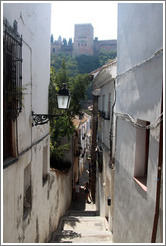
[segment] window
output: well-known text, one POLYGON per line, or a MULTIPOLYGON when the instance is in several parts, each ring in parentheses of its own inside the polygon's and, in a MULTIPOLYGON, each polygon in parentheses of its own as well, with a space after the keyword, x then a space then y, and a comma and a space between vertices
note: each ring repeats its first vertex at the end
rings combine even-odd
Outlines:
POLYGON ((108 115, 110 118, 111 105, 111 93, 109 93, 108 96, 108 115))
POLYGON ((11 157, 16 157, 16 144, 15 140, 16 138, 15 134, 16 130, 16 126, 15 121, 22 109, 22 37, 18 34, 17 29, 17 23, 15 20, 12 28, 6 19, 4 19, 3 24, 3 123, 4 121, 3 128, 3 142, 4 150, 3 155, 4 159, 11 157))
POLYGON ((32 203, 31 186, 31 164, 29 164, 24 170, 24 195, 23 212, 23 219, 26 219, 28 215, 31 210, 32 203))
MULTIPOLYGON (((147 189, 147 179, 148 163, 149 145, 149 129, 139 128, 137 128, 136 133, 136 148, 135 159, 134 178, 137 183, 146 191, 147 189)), ((150 122, 141 120, 137 120, 137 123, 141 125, 146 126, 150 124, 150 122)))
POLYGON ((102 118, 106 120, 109 120, 110 119, 110 115, 108 111, 106 113, 105 102, 105 95, 103 95, 102 98, 102 118))
POLYGON ((13 24, 13 28, 8 24, 7 20, 4 20, 3 46, 3 65, 4 63, 3 72, 3 78, 4 92, 3 90, 4 102, 3 106, 4 110, 4 113, 8 116, 13 120, 15 120, 18 116, 22 109, 22 37, 18 34, 17 29, 17 23, 15 20, 13 24))
POLYGON ((53 53, 55 53, 55 48, 53 48, 53 53))
POLYGON ((45 146, 43 149, 43 187, 44 185, 47 181, 48 175, 48 146, 45 146))
POLYGON ((105 95, 103 95, 102 98, 102 112, 106 111, 105 110, 105 95))
POLYGON ((103 170, 103 152, 102 147, 99 147, 97 153, 97 158, 98 166, 98 170, 101 174, 103 170))

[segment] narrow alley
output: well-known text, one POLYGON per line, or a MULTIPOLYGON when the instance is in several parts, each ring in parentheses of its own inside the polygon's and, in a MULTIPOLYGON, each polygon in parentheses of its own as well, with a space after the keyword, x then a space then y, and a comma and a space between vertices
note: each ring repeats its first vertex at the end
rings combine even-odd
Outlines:
POLYGON ((24 3, 17 1, 1 1, 2 13, 1 17, 2 29, 3 83, 1 82, 3 94, 2 140, 1 169, 2 178, 1 245, 16 244, 50 244, 54 245, 63 243, 103 245, 122 244, 148 244, 153 243, 165 245, 165 221, 164 190, 163 185, 165 181, 164 170, 165 159, 163 132, 163 126, 165 122, 164 93, 165 80, 164 82, 163 32, 165 12, 165 1, 148 2, 110 1, 64 1, 42 1, 25 1, 24 3))
POLYGON ((57 230, 53 233, 52 238, 49 243, 113 243, 113 238, 112 234, 108 229, 108 224, 107 220, 103 217, 101 217, 96 209, 96 205, 92 203, 87 203, 85 200, 84 184, 85 185, 86 181, 87 183, 89 178, 88 163, 87 163, 84 168, 83 172, 79 179, 80 191, 79 197, 76 201, 73 199, 70 210, 68 210, 66 214, 60 219, 59 225, 57 230))

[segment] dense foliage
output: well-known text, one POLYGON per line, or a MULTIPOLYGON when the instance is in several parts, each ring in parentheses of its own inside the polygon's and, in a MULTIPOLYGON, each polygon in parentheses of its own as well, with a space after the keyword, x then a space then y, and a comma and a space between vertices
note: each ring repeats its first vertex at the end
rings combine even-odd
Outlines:
POLYGON ((83 55, 73 58, 65 54, 61 54, 55 55, 51 57, 50 82, 49 89, 49 114, 59 114, 63 113, 63 115, 58 119, 55 118, 51 120, 50 125, 50 154, 51 166, 60 169, 70 168, 69 163, 64 163, 63 158, 64 152, 69 149, 69 144, 61 144, 61 139, 64 137, 70 137, 74 131, 74 127, 72 121, 75 115, 81 115, 81 101, 86 99, 86 98, 90 99, 92 98, 91 94, 92 90, 92 83, 88 74, 104 64, 111 59, 113 59, 117 56, 115 52, 111 52, 101 51, 99 56, 89 56, 83 55), (65 112, 60 111, 57 106, 56 95, 58 91, 63 85, 63 83, 66 83, 72 97, 71 98, 70 108, 65 112))
POLYGON ((70 167, 69 163, 63 163, 63 153, 69 149, 69 144, 61 144, 61 140, 64 136, 69 138, 74 131, 74 126, 72 120, 75 115, 81 115, 81 100, 85 99, 85 95, 87 88, 90 83, 90 77, 86 74, 79 74, 74 77, 69 77, 68 72, 65 61, 64 59, 60 68, 58 72, 56 72, 55 68, 51 66, 50 74, 49 97, 49 114, 64 114, 59 119, 53 118, 50 123, 50 156, 51 166, 57 169, 66 169, 70 167), (58 109, 57 104, 56 95, 59 90, 63 85, 63 83, 66 83, 71 95, 71 101, 69 109, 63 112, 58 109))
POLYGON ((73 58, 68 55, 66 55, 63 53, 55 55, 52 55, 51 60, 51 66, 53 66, 57 72, 61 68, 63 60, 67 61, 66 62, 66 69, 68 70, 68 74, 70 77, 74 77, 79 74, 83 74, 87 73, 87 74, 98 68, 102 66, 110 60, 114 59, 116 56, 117 55, 116 52, 110 51, 101 50, 98 56, 93 56, 81 55, 73 58))
MULTIPOLYGON (((59 71, 61 69, 63 61, 65 60, 66 65, 66 69, 69 77, 75 77, 80 74, 87 74, 102 66, 107 62, 110 60, 114 59, 116 56, 117 55, 116 52, 110 51, 101 50, 98 56, 93 56, 81 55, 73 58, 68 55, 66 55, 63 53, 57 55, 53 55, 51 58, 51 66, 55 68, 56 71, 59 71)), ((86 93, 87 99, 92 99, 92 84, 91 82, 87 88, 87 89, 86 93)))

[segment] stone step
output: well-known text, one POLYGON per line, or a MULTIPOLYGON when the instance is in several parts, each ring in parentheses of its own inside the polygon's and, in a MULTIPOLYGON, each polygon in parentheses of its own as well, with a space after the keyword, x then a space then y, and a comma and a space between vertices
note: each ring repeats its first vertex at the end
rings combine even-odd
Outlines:
POLYGON ((105 218, 98 216, 80 216, 80 213, 79 216, 65 216, 61 218, 58 229, 58 234, 60 230, 61 231, 72 231, 84 233, 91 232, 89 233, 96 232, 106 232, 107 228, 107 226, 105 218))
POLYGON ((67 214, 69 216, 86 216, 84 217, 89 216, 98 216, 99 213, 96 211, 68 211, 67 214))
POLYGON ((70 243, 113 243, 113 238, 112 233, 108 232, 104 232, 94 231, 89 232, 89 233, 66 230, 67 231, 63 231, 60 233, 56 233, 50 243, 70 243))

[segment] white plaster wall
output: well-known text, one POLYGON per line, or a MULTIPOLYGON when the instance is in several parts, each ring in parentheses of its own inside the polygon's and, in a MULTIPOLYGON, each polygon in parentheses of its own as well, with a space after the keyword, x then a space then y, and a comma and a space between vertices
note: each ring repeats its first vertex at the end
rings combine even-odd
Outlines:
MULTIPOLYGON (((110 161, 110 131, 112 115, 112 107, 114 103, 115 97, 114 84, 114 80, 116 76, 117 69, 116 62, 104 68, 104 65, 102 70, 95 79, 95 84, 96 88, 100 88, 100 96, 98 99, 98 110, 103 111, 110 113, 110 120, 106 120, 99 116, 98 129, 98 133, 99 141, 98 145, 102 146, 103 152, 103 169, 102 173, 99 173, 97 168, 97 174, 96 193, 97 207, 99 212, 101 216, 108 218, 109 231, 113 231, 113 211, 114 189, 114 171, 109 167, 110 161), (108 110, 108 103, 109 93, 111 93, 111 104, 108 110), (104 111, 102 108, 102 102, 103 94, 105 97, 105 102, 104 107, 105 105, 104 111), (111 197, 111 206, 108 206, 107 199, 111 197)), ((113 123, 113 128, 115 126, 113 123)))
POLYGON ((163 69, 162 56, 158 55, 152 60, 140 67, 135 70, 128 73, 123 76, 120 76, 117 81, 116 107, 116 111, 120 112, 124 112, 132 115, 135 119, 140 118, 140 119, 149 121, 152 123, 159 117, 161 108, 160 110, 161 99, 160 101, 162 90, 162 83, 163 69))
POLYGON ((162 3, 120 3, 118 9, 118 41, 117 39, 118 45, 117 50, 118 64, 117 73, 120 74, 142 61, 148 58, 161 48, 163 47, 163 39, 162 35, 163 29, 163 16, 162 3), (130 24, 125 24, 128 22, 130 24))
POLYGON ((110 120, 107 120, 101 119, 102 123, 101 122, 102 127, 100 131, 101 133, 101 139, 104 144, 109 148, 110 144, 110 139, 109 141, 110 135, 111 120, 112 114, 112 107, 114 102, 114 80, 111 80, 103 86, 101 87, 100 96, 98 100, 98 108, 101 112, 102 110, 102 96, 105 95, 105 112, 109 112, 110 114, 110 120), (108 103, 109 93, 111 93, 111 107, 109 110, 108 107, 108 103))
MULTIPOLYGON (((150 242, 151 238, 152 229, 154 212, 155 206, 155 202, 154 198, 156 193, 156 185, 157 181, 156 172, 156 167, 153 166, 154 169, 152 173, 152 166, 148 162, 148 181, 151 180, 151 184, 150 187, 147 183, 147 192, 144 191, 138 184, 134 182, 133 178, 134 174, 135 150, 135 139, 136 133, 135 128, 130 126, 127 122, 121 120, 117 120, 117 133, 116 156, 115 168, 114 209, 114 241, 117 242, 127 243, 131 242, 136 243, 143 243, 150 242), (152 192, 153 196, 150 195, 152 192)), ((155 148, 155 153, 158 154, 157 150, 155 148)), ((158 164, 154 162, 155 165, 158 164)))
POLYGON ((50 4, 44 3, 4 3, 3 14, 12 27, 14 19, 18 22, 18 31, 23 38, 23 46, 22 50, 23 56, 23 88, 25 85, 27 89, 23 100, 24 106, 22 111, 17 120, 18 136, 18 153, 19 151, 18 161, 3 170, 3 242, 8 243, 39 243, 48 242, 53 231, 56 230, 60 218, 66 211, 69 207, 71 202, 72 187, 72 174, 70 169, 69 174, 62 174, 58 172, 49 171, 49 125, 37 126, 32 127, 32 123, 31 110, 35 113, 48 113, 48 91, 50 68, 50 15, 51 11, 50 4), (23 219, 24 176, 24 169, 30 164, 31 166, 32 208, 26 219, 23 219), (47 149, 48 154, 44 161, 48 172, 48 177, 46 182, 43 186, 43 152, 47 149))
MULTIPOLYGON (((123 243, 150 243, 151 239, 155 208, 157 177, 158 154, 159 134, 159 127, 150 131, 149 155, 148 164, 147 187, 147 193, 133 180, 134 173, 136 142, 136 128, 130 122, 117 118, 116 137, 115 175, 114 194, 114 222, 113 226, 114 234, 114 242, 123 243)), ((147 4, 143 3, 136 4, 132 3, 125 4, 121 3, 118 9, 118 60, 117 67, 118 75, 130 68, 150 57, 163 46, 162 41, 162 4, 150 3, 147 4)), ((135 120, 139 119, 147 121, 154 122, 160 114, 161 106, 162 82, 163 71, 162 56, 163 55, 159 54, 149 61, 134 69, 129 72, 117 77, 116 92, 116 111, 129 114, 134 117, 135 120)))
POLYGON ((15 19, 18 23, 18 31, 21 36, 22 34, 23 42, 22 54, 23 58, 22 69, 23 77, 22 84, 25 89, 23 92, 25 94, 23 98, 23 109, 18 119, 18 134, 20 141, 17 143, 19 144, 18 149, 20 153, 33 142, 45 135, 49 130, 49 126, 47 125, 37 127, 33 128, 33 133, 31 134, 32 115, 31 114, 33 110, 35 114, 36 113, 48 113, 48 87, 49 83, 50 63, 50 37, 50 15, 50 4, 24 3, 4 3, 3 6, 3 15, 9 22, 12 27, 15 19))
POLYGON ((49 141, 49 137, 32 148, 32 152, 30 151, 23 155, 16 164, 4 169, 4 177, 3 175, 4 182, 3 205, 4 203, 3 212, 3 220, 4 226, 3 241, 7 243, 12 243, 16 242, 23 243, 46 242, 50 239, 51 233, 57 229, 58 224, 60 217, 64 215, 71 203, 72 179, 72 171, 70 170, 68 174, 62 174, 57 171, 49 171, 49 176, 45 185, 43 187, 42 181, 43 149, 49 141), (26 166, 31 163, 32 201, 32 208, 27 218, 23 220, 23 215, 24 177, 23 173, 26 166))

